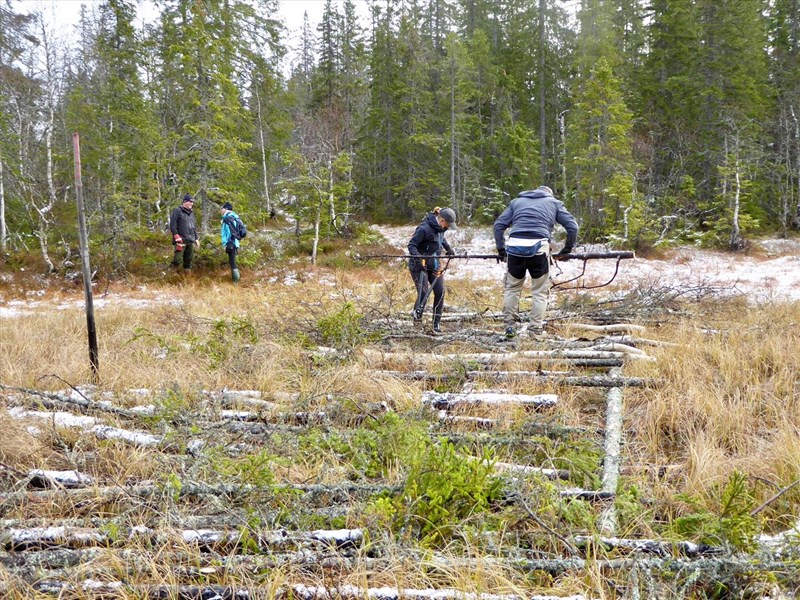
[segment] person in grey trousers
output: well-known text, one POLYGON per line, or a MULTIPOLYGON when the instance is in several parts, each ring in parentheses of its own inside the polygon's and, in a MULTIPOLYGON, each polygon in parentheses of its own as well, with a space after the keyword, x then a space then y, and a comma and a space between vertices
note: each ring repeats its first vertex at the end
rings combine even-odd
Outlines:
POLYGON ((566 229, 567 235, 565 244, 557 254, 562 256, 571 253, 576 242, 579 228, 575 218, 566 209, 563 203, 555 198, 551 189, 545 185, 534 190, 521 192, 509 205, 494 223, 494 235, 499 258, 507 263, 507 270, 504 281, 504 301, 503 308, 506 338, 512 338, 516 335, 515 324, 519 319, 519 303, 527 272, 532 278, 532 301, 529 331, 533 336, 543 334, 544 319, 548 304, 550 285, 549 278, 551 234, 556 222, 566 229), (510 237, 505 241, 504 232, 511 227, 510 237))

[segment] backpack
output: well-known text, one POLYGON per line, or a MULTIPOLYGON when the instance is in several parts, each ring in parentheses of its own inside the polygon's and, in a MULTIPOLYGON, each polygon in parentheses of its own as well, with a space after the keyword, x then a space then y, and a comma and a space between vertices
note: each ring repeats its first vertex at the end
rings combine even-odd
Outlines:
POLYGON ((232 238, 236 240, 240 240, 246 237, 247 233, 247 228, 241 219, 238 216, 230 215, 224 219, 229 228, 230 233, 232 238))

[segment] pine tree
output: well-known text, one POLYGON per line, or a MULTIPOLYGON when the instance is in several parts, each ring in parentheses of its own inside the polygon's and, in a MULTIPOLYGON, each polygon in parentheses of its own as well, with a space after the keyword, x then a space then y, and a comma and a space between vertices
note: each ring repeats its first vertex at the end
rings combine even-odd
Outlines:
POLYGON ((128 255, 122 242, 126 235, 125 225, 152 223, 155 215, 158 182, 153 177, 156 153, 151 152, 158 146, 157 124, 152 104, 145 100, 144 85, 139 76, 141 41, 134 28, 136 13, 135 3, 122 0, 109 0, 100 7, 95 22, 87 21, 87 26, 94 32, 90 39, 84 40, 85 49, 93 55, 92 70, 74 82, 68 94, 70 108, 68 121, 71 128, 82 134, 82 159, 90 176, 86 180, 87 205, 91 207, 96 202, 100 211, 99 218, 100 232, 114 242, 104 246, 105 256, 116 270, 124 268, 128 255))
POLYGON ((581 84, 577 92, 567 140, 576 189, 575 196, 578 214, 582 221, 582 237, 592 241, 602 239, 614 225, 623 222, 623 212, 634 202, 633 191, 636 167, 632 156, 630 135, 632 127, 632 114, 625 104, 620 81, 614 76, 610 65, 605 58, 600 58, 595 65, 581 80, 581 84))

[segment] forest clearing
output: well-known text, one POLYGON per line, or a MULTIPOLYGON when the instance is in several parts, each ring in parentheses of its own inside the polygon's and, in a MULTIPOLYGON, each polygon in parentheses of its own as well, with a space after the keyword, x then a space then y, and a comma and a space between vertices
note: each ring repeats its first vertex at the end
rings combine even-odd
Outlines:
MULTIPOLYGON (((245 272, 238 286, 215 270, 200 271, 190 280, 134 280, 96 283, 101 382, 91 387, 81 293, 74 283, 40 290, 35 276, 5 272, 0 285, 0 523, 0 584, 7 598, 422 598, 492 600, 558 598, 790 598, 798 585, 797 530, 800 470, 796 283, 781 273, 797 261, 795 243, 765 242, 747 256, 683 249, 623 262, 613 284, 594 290, 554 290, 545 338, 501 338, 502 264, 465 261, 448 273, 444 334, 435 336, 410 321, 414 290, 404 265, 347 260, 342 267, 303 267, 288 259, 245 272)), ((484 229, 465 227, 449 236, 457 252, 480 253, 491 240, 484 229)), ((400 252, 409 228, 380 227, 384 243, 358 248, 358 253, 400 252)), ((606 281, 609 267, 592 261, 583 280, 606 281)), ((582 268, 569 260, 555 282, 582 268)))
POLYGON ((0 597, 150 600, 549 600, 794 598, 800 588, 800 303, 800 0, 322 0, 293 32, 283 20, 291 0, 108 0, 41 3, 0 1, 0 597), (522 289, 522 309, 542 307, 549 274, 554 278, 544 325, 535 309, 520 323, 511 309, 522 289), (604 260, 566 259, 573 253, 627 252, 604 260), (93 293, 96 320, 84 314, 82 287, 93 293), (537 284, 521 286, 511 264, 525 268, 537 284), (88 345, 96 321, 97 364, 90 368, 88 345), (436 309, 421 312, 426 276, 436 309), (516 211, 521 196, 541 204, 516 211))

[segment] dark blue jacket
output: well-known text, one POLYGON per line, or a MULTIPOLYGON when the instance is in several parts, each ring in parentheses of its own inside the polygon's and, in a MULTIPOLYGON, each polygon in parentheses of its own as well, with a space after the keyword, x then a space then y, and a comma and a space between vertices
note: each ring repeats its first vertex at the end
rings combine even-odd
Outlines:
POLYGON ((540 189, 520 193, 497 219, 494 224, 494 233, 497 249, 505 248, 504 232, 507 228, 512 227, 511 235, 518 238, 531 239, 545 239, 550 240, 553 228, 556 223, 560 224, 566 229, 567 235, 564 247, 571 250, 575 245, 579 228, 575 218, 567 211, 562 202, 540 189))
MULTIPOLYGON (((408 251, 410 255, 420 256, 421 255, 440 255, 443 248, 447 253, 452 250, 449 244, 444 238, 445 231, 439 224, 435 214, 429 213, 423 221, 416 229, 411 239, 408 244, 408 251)), ((435 261, 428 261, 429 268, 436 268, 431 264, 435 261)))

